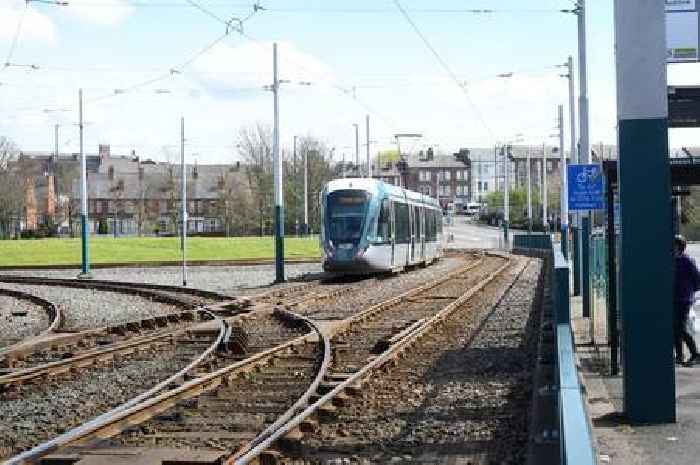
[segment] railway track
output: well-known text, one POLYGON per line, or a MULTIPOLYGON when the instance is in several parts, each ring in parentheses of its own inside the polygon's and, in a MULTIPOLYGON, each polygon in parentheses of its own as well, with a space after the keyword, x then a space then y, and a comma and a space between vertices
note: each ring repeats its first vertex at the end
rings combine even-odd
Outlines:
MULTIPOLYGON (((61 311, 53 304, 30 293, 0 288, 0 299, 6 299, 6 308, 3 325, 0 329, 0 359, 4 353, 11 351, 13 346, 20 343, 24 339, 51 332, 61 325, 62 319, 61 311), (21 302, 30 307, 29 308, 16 305, 17 302, 21 302), (29 315, 30 311, 40 313, 40 315, 29 315), (19 318, 22 327, 17 329, 19 318), (28 318, 32 321, 28 323, 24 320, 28 318), (36 312, 39 307, 42 312, 36 312)), ((4 303, 0 301, 0 306, 4 303)))
MULTIPOLYGON (((101 446, 147 446, 161 460, 168 460, 166 449, 176 447, 181 455, 170 459, 186 460, 187 454, 183 449, 191 450, 215 460, 253 453, 258 454, 276 440, 290 418, 304 409, 309 402, 316 401, 314 412, 336 409, 323 393, 347 382, 341 390, 351 389, 401 348, 408 347, 423 333, 438 323, 457 303, 466 301, 509 266, 509 258, 488 256, 476 259, 467 265, 434 281, 375 305, 329 330, 333 337, 333 357, 332 372, 326 372, 329 348, 323 336, 304 335, 270 348, 270 341, 261 334, 261 346, 250 345, 252 350, 239 356, 240 360, 223 367, 214 367, 205 374, 129 408, 122 408, 15 457, 8 464, 34 460, 61 449, 71 453, 90 454, 90 448, 71 449, 99 442, 101 446), (348 349, 350 340, 358 343, 357 354, 348 349), (361 344, 359 340, 363 333, 370 336, 361 344), (402 311, 406 316, 397 324, 402 311)), ((285 303, 303 310, 303 298, 316 299, 324 293, 310 293, 307 285, 306 294, 285 303)), ((302 316, 283 313, 291 321, 302 322, 320 334, 320 329, 302 316)), ((263 312, 253 312, 240 319, 258 319, 263 312)))

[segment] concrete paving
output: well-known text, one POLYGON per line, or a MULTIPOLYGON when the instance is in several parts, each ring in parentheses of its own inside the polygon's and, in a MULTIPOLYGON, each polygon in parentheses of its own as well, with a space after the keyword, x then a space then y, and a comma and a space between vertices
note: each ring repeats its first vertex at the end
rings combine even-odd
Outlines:
POLYGON ((590 319, 581 318, 581 297, 573 297, 572 302, 572 320, 576 336, 577 354, 580 364, 580 369, 586 390, 587 407, 596 443, 599 464, 612 464, 639 465, 644 464, 667 465, 694 465, 700 463, 700 366, 676 368, 677 423, 664 425, 630 425, 623 416, 623 398, 622 377, 609 375, 610 354, 606 346, 605 335, 604 312, 598 312, 595 328, 596 344, 590 345, 590 319))
POLYGON ((502 229, 478 223, 470 217, 464 216, 455 216, 453 219, 453 224, 449 226, 444 226, 444 231, 448 238, 452 236, 453 240, 447 243, 447 247, 463 249, 470 248, 498 249, 503 247, 503 234, 502 229))

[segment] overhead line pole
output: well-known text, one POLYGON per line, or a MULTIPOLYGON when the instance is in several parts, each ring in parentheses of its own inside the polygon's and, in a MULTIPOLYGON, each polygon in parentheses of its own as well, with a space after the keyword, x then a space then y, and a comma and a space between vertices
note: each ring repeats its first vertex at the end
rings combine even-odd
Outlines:
POLYGON ((273 43, 273 75, 274 124, 273 139, 273 155, 275 206, 275 251, 276 277, 275 282, 280 283, 285 281, 284 258, 284 214, 282 176, 282 162, 279 151, 279 104, 278 100, 279 88, 278 70, 277 47, 277 43, 273 43))
POLYGON ((353 124, 355 131, 355 162, 356 168, 358 171, 358 176, 360 175, 359 170, 360 163, 359 160, 359 125, 356 123, 353 124))
POLYGON ((303 190, 304 194, 304 220, 303 231, 304 235, 309 235, 308 212, 308 141, 306 146, 305 146, 303 158, 304 168, 304 186, 303 190))
MULTIPOLYGON (((578 0, 577 8, 578 24, 579 70, 579 75, 580 149, 579 155, 581 163, 587 164, 591 163, 591 155, 589 137, 589 105, 587 91, 587 60, 586 37, 586 0, 578 0)), ((591 216, 590 212, 584 212, 581 216, 581 255, 580 259, 581 273, 581 289, 583 304, 582 313, 584 317, 591 317, 590 279, 589 270, 591 216)))
POLYGON ((186 251, 187 229, 188 214, 187 213, 187 191, 186 170, 184 144, 185 139, 184 132, 184 117, 181 117, 181 138, 180 142, 181 154, 181 192, 182 212, 181 241, 182 263, 182 283, 183 287, 187 287, 187 272, 186 251))
POLYGON ((532 211, 531 188, 531 161, 530 150, 528 149, 526 153, 526 168, 527 190, 527 212, 528 228, 528 232, 531 233, 532 231, 532 211))
POLYGON ((560 157, 560 205, 561 239, 561 246, 563 257, 568 259, 568 204, 567 173, 566 158, 564 150, 564 136, 563 105, 558 105, 558 112, 559 143, 560 157))
POLYGON ((546 144, 543 144, 542 171, 542 195, 541 195, 543 211, 542 212, 543 216, 542 218, 544 231, 548 232, 549 228, 548 217, 548 197, 547 188, 548 190, 547 181, 547 163, 546 144))
POLYGON ((370 180, 372 177, 372 169, 370 151, 370 117, 368 113, 366 116, 366 130, 367 144, 366 148, 367 168, 367 175, 370 180))
POLYGON ((79 89, 79 143, 81 166, 81 250, 82 261, 81 272, 78 277, 85 279, 90 279, 89 254, 88 216, 87 183, 86 160, 84 150, 84 143, 83 104, 83 94, 82 89, 79 89))

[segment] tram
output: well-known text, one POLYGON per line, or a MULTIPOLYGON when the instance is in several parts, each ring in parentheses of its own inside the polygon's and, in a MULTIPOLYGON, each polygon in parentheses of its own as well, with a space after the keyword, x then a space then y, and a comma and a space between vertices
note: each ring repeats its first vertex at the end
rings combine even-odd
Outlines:
POLYGON ((430 264, 442 256, 442 210, 437 200, 428 196, 372 179, 360 178, 344 178, 330 181, 324 188, 320 196, 321 216, 321 231, 320 238, 323 254, 323 267, 326 271, 344 274, 365 274, 381 272, 398 272, 409 266, 430 264))

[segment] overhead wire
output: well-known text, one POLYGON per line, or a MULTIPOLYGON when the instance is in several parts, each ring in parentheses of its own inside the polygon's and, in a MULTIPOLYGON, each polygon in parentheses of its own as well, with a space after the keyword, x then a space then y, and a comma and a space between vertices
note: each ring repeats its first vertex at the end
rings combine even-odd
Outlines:
POLYGON ((11 61, 17 46, 19 38, 22 28, 24 22, 29 8, 29 3, 25 2, 25 7, 22 11, 21 15, 16 28, 7 56, 3 65, 0 69, 0 73, 3 71, 11 65, 11 61))
POLYGON ((469 104, 484 128, 486 129, 493 139, 496 139, 495 135, 491 128, 486 122, 481 112, 473 101, 471 97, 463 84, 445 61, 418 27, 406 11, 398 0, 393 0, 393 2, 402 15, 410 25, 426 46, 432 53, 438 62, 466 97, 469 104))

